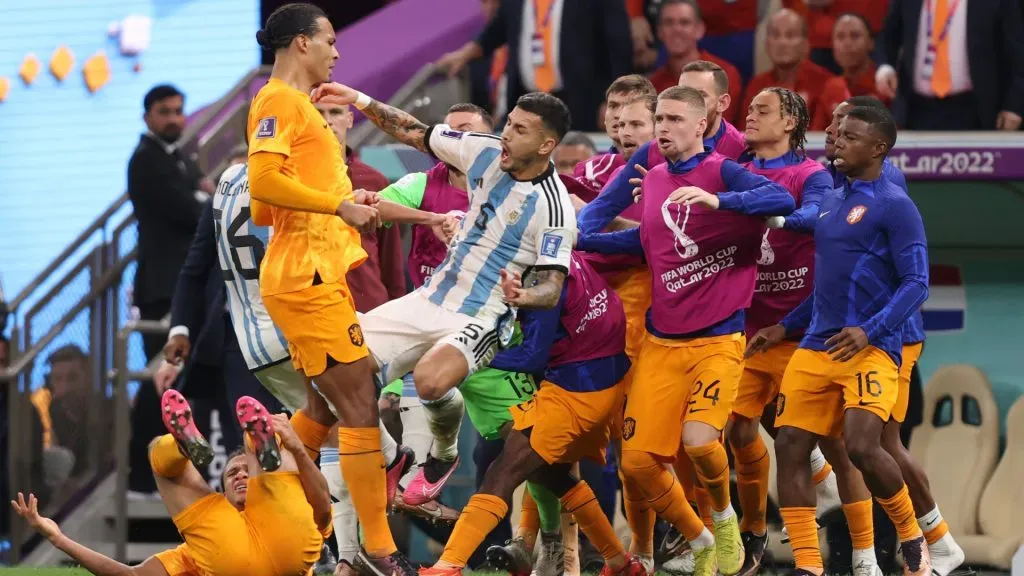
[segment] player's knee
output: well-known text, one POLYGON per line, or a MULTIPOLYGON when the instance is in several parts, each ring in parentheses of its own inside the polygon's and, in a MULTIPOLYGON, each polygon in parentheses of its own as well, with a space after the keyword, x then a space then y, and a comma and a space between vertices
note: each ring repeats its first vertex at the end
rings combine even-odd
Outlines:
POLYGON ((850 437, 848 435, 845 439, 847 452, 851 461, 858 469, 863 470, 870 465, 871 460, 876 456, 876 452, 881 451, 881 447, 877 440, 864 435, 850 437))
POLYGON ((644 451, 634 450, 623 450, 621 458, 622 473, 634 479, 641 484, 647 479, 653 476, 663 469, 662 465, 656 459, 653 454, 644 451))
POLYGON ((737 448, 745 446, 754 441, 759 433, 758 426, 758 422, 734 413, 734 417, 730 424, 727 436, 731 446, 737 448))
POLYGON ((423 400, 433 401, 441 399, 452 387, 451 385, 438 370, 422 363, 414 369, 413 376, 417 394, 423 400))
POLYGON ((810 433, 794 427, 786 426, 780 428, 774 444, 779 469, 806 466, 814 445, 814 437, 810 433))

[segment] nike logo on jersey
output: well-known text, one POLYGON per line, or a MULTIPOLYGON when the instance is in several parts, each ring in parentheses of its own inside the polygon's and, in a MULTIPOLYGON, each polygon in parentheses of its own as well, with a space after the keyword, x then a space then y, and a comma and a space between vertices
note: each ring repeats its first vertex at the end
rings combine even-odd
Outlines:
POLYGON ((830 210, 828 211, 826 211, 819 214, 819 219, 824 217, 831 212, 830 210))

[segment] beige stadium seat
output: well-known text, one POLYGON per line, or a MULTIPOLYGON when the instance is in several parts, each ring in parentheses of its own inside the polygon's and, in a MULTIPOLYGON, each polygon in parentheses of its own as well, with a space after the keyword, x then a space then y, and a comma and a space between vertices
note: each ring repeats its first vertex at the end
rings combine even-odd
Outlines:
MULTIPOLYGON (((999 447, 999 413, 988 378, 976 367, 968 365, 947 365, 938 369, 924 388, 924 416, 922 424, 914 429, 910 447, 911 453, 924 469, 930 481, 932 493, 953 535, 959 542, 970 536, 979 534, 978 509, 982 494, 997 463, 999 447)), ((981 561, 968 554, 967 562, 981 561)))
POLYGON ((978 511, 981 534, 964 536, 954 534, 965 551, 968 563, 979 564, 1009 571, 1013 555, 1024 542, 1024 526, 1018 522, 1024 515, 1024 436, 1024 396, 1015 402, 1007 415, 1006 430, 1007 436, 1006 449, 982 495, 978 511))

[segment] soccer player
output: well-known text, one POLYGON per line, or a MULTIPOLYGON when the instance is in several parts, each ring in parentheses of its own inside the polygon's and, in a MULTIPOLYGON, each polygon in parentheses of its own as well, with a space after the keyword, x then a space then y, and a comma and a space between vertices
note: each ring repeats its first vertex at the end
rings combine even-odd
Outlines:
POLYGON ((818 546, 814 499, 807 459, 819 438, 843 435, 849 457, 862 474, 871 494, 879 501, 898 530, 907 574, 927 574, 931 569, 926 542, 914 514, 913 506, 897 462, 882 447, 881 436, 898 398, 903 326, 928 296, 927 248, 920 215, 904 188, 883 175, 883 161, 896 140, 897 128, 890 114, 874 108, 856 107, 846 113, 834 144, 835 168, 847 178, 842 188, 826 196, 819 208, 815 229, 815 287, 808 299, 780 322, 788 334, 811 309, 810 326, 787 367, 779 396, 776 425, 779 429, 776 445, 781 512, 789 534, 798 573, 821 574, 823 565, 818 546))
POLYGON ((653 280, 651 309, 647 321, 648 336, 640 352, 624 420, 622 471, 641 490, 649 505, 668 521, 688 540, 694 555, 696 576, 712 576, 716 568, 727 576, 738 574, 745 558, 738 523, 729 498, 729 472, 725 450, 719 439, 733 406, 742 369, 744 313, 752 298, 764 216, 788 214, 796 204, 784 187, 748 171, 705 146, 703 139, 707 123, 705 100, 697 89, 679 86, 659 94, 655 132, 659 149, 667 161, 644 176, 641 227, 632 230, 580 236, 578 248, 586 251, 642 253, 650 264, 653 280), (690 457, 700 480, 711 496, 715 533, 714 537, 690 506, 674 476, 662 466, 684 450, 690 457))
MULTIPOLYGON (((262 48, 274 51, 274 67, 269 81, 254 98, 249 113, 249 179, 253 219, 258 225, 272 224, 274 230, 259 272, 260 290, 268 313, 287 341, 294 367, 306 377, 315 379, 320 390, 339 414, 339 464, 347 484, 364 533, 364 548, 355 560, 366 571, 384 576, 413 574, 414 569, 396 547, 387 522, 386 466, 382 454, 376 389, 365 343, 345 277, 348 271, 366 259, 359 237, 360 230, 371 230, 379 223, 376 208, 362 204, 373 196, 355 197, 337 139, 310 100, 312 87, 327 81, 338 57, 333 27, 321 9, 306 3, 287 4, 274 11, 256 37, 262 48)), ((321 446, 332 422, 308 421, 314 446, 321 446)))
POLYGON ((142 576, 246 576, 253 575, 278 576, 308 573, 319 557, 323 540, 331 531, 331 503, 326 483, 304 447, 310 440, 291 428, 286 415, 271 415, 254 399, 242 396, 237 405, 238 419, 249 438, 245 450, 228 457, 223 478, 224 494, 214 492, 198 472, 213 456, 211 447, 195 427, 187 401, 175 390, 166 391, 161 402, 163 419, 170 433, 154 439, 150 446, 150 459, 160 495, 185 543, 173 549, 155 555, 131 568, 67 538, 53 520, 40 516, 35 496, 30 494, 27 503, 22 493, 11 503, 17 513, 58 548, 91 573, 103 576, 130 573, 142 576))
MULTIPOLYGON (((759 432, 761 413, 777 396, 785 368, 799 340, 789 339, 768 352, 751 356, 745 363, 727 436, 734 455, 742 517, 740 524, 746 556, 742 574, 756 574, 768 540, 766 519, 770 456, 759 432)), ((820 163, 807 157, 804 150, 809 119, 806 103, 796 92, 784 88, 766 88, 753 97, 746 118, 745 140, 755 157, 744 167, 784 186, 800 206, 819 204, 824 194, 832 189, 832 178, 820 163)), ((766 230, 762 239, 755 293, 746 315, 746 333, 750 339, 762 327, 774 325, 805 299, 813 287, 814 249, 812 236, 785 230, 766 230)), ((830 468, 821 479, 832 478, 832 493, 835 489, 830 468)))
POLYGON ((381 306, 363 317, 363 327, 381 379, 387 381, 412 371, 419 397, 423 400, 435 439, 430 456, 402 496, 412 506, 435 499, 458 464, 457 437, 463 413, 463 400, 456 388, 468 375, 487 365, 501 342, 511 335, 513 312, 502 299, 500 276, 502 270, 521 273, 529 267, 537 271, 535 284, 527 288, 517 307, 547 309, 558 304, 576 231, 573 205, 551 162, 551 154, 569 127, 569 111, 559 99, 541 92, 524 95, 510 113, 501 137, 456 131, 445 125, 429 127, 405 112, 376 101, 344 85, 333 83, 320 85, 314 93, 314 100, 356 105, 372 122, 399 141, 430 153, 466 174, 470 185, 470 208, 459 228, 454 245, 434 275, 417 291, 381 306))
MULTIPOLYGON (((563 507, 574 515, 582 531, 590 538, 607 562, 603 574, 640 575, 647 574, 638 560, 626 553, 589 486, 569 473, 571 465, 586 456, 603 462, 612 415, 621 408, 623 397, 620 381, 630 367, 624 351, 625 321, 621 303, 600 276, 573 252, 568 275, 555 308, 544 310, 521 310, 519 314, 526 336, 522 345, 497 353, 491 366, 523 372, 544 372, 544 380, 534 398, 512 409, 513 422, 502 453, 487 471, 483 486, 468 502, 439 561, 430 569, 421 570, 421 574, 437 576, 460 573, 471 553, 507 512, 516 486, 531 478, 530 489, 536 499, 545 488, 558 497, 563 507)), ((530 566, 498 547, 488 550, 488 559, 515 574, 529 574, 530 566)), ((506 300, 514 304, 521 299, 531 278, 522 279, 518 274, 503 274, 502 287, 506 300)))
POLYGON ((717 64, 704 60, 689 63, 684 67, 679 79, 679 85, 694 88, 700 92, 706 103, 708 125, 704 134, 705 146, 713 149, 727 158, 735 160, 747 148, 743 134, 724 118, 732 102, 729 92, 729 78, 723 68, 717 64))

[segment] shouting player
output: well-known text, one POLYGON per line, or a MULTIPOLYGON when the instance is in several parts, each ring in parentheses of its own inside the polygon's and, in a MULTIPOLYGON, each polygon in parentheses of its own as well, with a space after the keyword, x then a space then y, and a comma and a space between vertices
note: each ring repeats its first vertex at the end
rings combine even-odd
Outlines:
POLYGON ((842 187, 826 196, 819 208, 815 229, 815 287, 808 299, 780 322, 789 334, 811 310, 810 326, 786 369, 778 402, 776 424, 779 428, 777 447, 780 507, 793 550, 798 574, 822 574, 823 566, 818 545, 814 499, 807 459, 818 438, 843 435, 851 461, 860 469, 868 488, 897 527, 907 574, 927 574, 931 569, 926 542, 920 528, 899 465, 882 446, 882 432, 898 399, 903 327, 928 295, 927 248, 920 214, 902 186, 883 176, 883 161, 896 140, 897 130, 890 113, 869 107, 857 107, 847 111, 835 140, 835 168, 847 178, 842 187))
MULTIPOLYGON (((607 563, 603 574, 644 575, 644 567, 624 550, 590 487, 570 474, 570 467, 585 456, 603 462, 611 420, 624 399, 619 383, 629 368, 629 361, 624 352, 625 324, 621 303, 600 276, 574 253, 571 258, 570 270, 556 307, 546 310, 521 310, 519 314, 526 336, 522 345, 498 353, 491 365, 521 372, 544 372, 544 381, 533 399, 512 409, 514 422, 501 455, 488 470, 482 487, 469 501, 452 534, 442 556, 432 569, 422 570, 421 575, 457 574, 486 534, 507 514, 514 489, 529 478, 529 489, 536 499, 547 489, 558 497, 563 507, 574 515, 580 527, 601 553, 607 563)), ((530 574, 530 565, 523 556, 509 556, 501 546, 488 549, 488 560, 516 575, 530 574)), ((514 304, 524 295, 523 281, 518 274, 505 275, 502 284, 506 300, 514 304)))
POLYGON ((21 492, 12 507, 55 546, 88 571, 100 575, 132 573, 141 576, 194 576, 206 574, 222 576, 280 576, 308 573, 320 555, 324 535, 330 533, 331 503, 324 478, 303 447, 310 441, 291 428, 285 415, 270 415, 253 398, 242 397, 237 404, 239 422, 249 437, 245 451, 231 455, 225 466, 222 494, 213 491, 199 472, 213 456, 209 445, 195 427, 186 401, 176 390, 168 390, 162 398, 163 418, 170 433, 154 439, 150 446, 150 459, 160 495, 185 543, 174 549, 159 553, 131 568, 67 538, 54 521, 39 515, 36 497, 30 493, 27 503, 21 492), (273 473, 260 473, 270 460, 277 460, 273 473), (276 449, 275 430, 283 450, 276 449))
POLYGON ((622 467, 625 476, 647 500, 649 506, 671 523, 691 543, 697 576, 712 576, 716 569, 729 576, 739 573, 744 559, 738 522, 729 499, 729 470, 724 446, 718 441, 733 407, 742 370, 744 313, 752 298, 763 217, 790 213, 796 204, 787 191, 776 183, 750 172, 704 146, 703 137, 707 122, 704 98, 698 90, 676 86, 660 94, 656 116, 656 141, 668 163, 656 167, 643 179, 643 217, 639 229, 580 236, 579 249, 643 254, 650 264, 653 279, 652 306, 647 319, 648 338, 641 349, 624 421, 622 467), (688 503, 676 479, 662 464, 685 450, 713 503, 714 537, 688 503))
POLYGON ((503 300, 499 277, 503 270, 520 273, 529 268, 536 271, 536 283, 528 287, 516 307, 545 309, 558 305, 575 233, 575 216, 569 196, 550 162, 552 152, 569 128, 569 110, 555 97, 540 93, 525 94, 510 113, 501 137, 456 131, 445 125, 428 127, 412 116, 343 85, 334 83, 321 85, 314 94, 314 100, 354 104, 376 125, 402 142, 432 154, 466 174, 470 185, 470 206, 444 262, 419 290, 375 309, 363 317, 363 327, 381 378, 384 382, 412 371, 418 394, 424 403, 435 439, 430 456, 404 494, 405 503, 415 505, 435 499, 458 464, 457 440, 464 404, 456 388, 469 374, 488 364, 501 342, 511 334, 513 312, 503 300))
MULTIPOLYGON (((397 550, 387 522, 386 466, 382 456, 376 389, 368 353, 345 278, 348 270, 367 259, 359 240, 359 229, 371 229, 379 223, 376 208, 360 204, 353 192, 338 141, 309 98, 314 87, 328 80, 338 57, 334 31, 322 10, 308 3, 284 5, 273 12, 256 38, 264 49, 274 51, 274 67, 269 81, 254 98, 249 115, 249 176, 254 222, 273 225, 274 229, 260 271, 260 288, 267 310, 289 344, 293 366, 307 378, 313 378, 339 416, 339 460, 364 536, 364 548, 355 560, 366 571, 384 576, 413 574, 414 569, 397 550)), ((321 447, 332 423, 309 420, 311 446, 321 447)))

